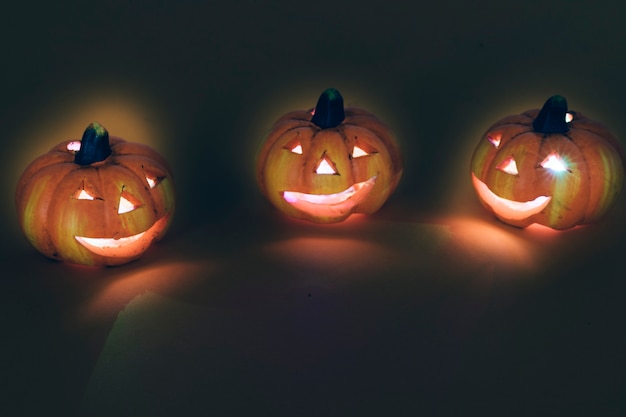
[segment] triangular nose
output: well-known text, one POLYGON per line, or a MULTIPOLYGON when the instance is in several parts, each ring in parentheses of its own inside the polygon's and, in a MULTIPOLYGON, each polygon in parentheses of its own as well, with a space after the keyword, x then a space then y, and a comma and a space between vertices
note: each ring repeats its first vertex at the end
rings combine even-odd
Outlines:
POLYGON ((334 175, 338 174, 337 170, 334 167, 334 163, 330 160, 326 154, 324 154, 318 163, 315 171, 317 174, 334 175))

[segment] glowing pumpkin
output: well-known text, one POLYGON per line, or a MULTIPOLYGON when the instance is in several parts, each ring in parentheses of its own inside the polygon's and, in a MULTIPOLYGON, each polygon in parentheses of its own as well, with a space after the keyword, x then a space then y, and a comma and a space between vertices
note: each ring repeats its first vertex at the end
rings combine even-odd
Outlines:
POLYGON ((32 162, 25 170, 18 182, 16 193, 16 203, 19 223, 26 236, 35 248, 50 258, 73 263, 89 265, 120 265, 138 258, 145 252, 152 242, 161 238, 169 226, 174 210, 174 193, 172 176, 168 164, 157 152, 145 145, 128 142, 116 137, 109 138, 108 132, 96 122, 87 127, 81 141, 75 140, 62 142, 32 162))
POLYGON ((257 165, 257 178, 261 191, 276 208, 292 217, 319 223, 341 222, 356 212, 371 214, 380 208, 397 186, 402 172, 401 159, 397 144, 386 126, 369 112, 356 108, 344 108, 342 95, 336 90, 331 88, 322 93, 315 109, 290 112, 282 117, 275 123, 258 156, 257 165))
POLYGON ((536 223, 556 229, 564 229, 594 221, 601 217, 615 200, 621 188, 624 171, 622 152, 617 140, 604 126, 587 118, 581 113, 568 110, 565 98, 553 95, 540 110, 530 110, 518 115, 506 117, 490 127, 480 141, 474 153, 471 164, 471 174, 474 187, 482 204, 504 222, 519 227, 524 227, 536 223))

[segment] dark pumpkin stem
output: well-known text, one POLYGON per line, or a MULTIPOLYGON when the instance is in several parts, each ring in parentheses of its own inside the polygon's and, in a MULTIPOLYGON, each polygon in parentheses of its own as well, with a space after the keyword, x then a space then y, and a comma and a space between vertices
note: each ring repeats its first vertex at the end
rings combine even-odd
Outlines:
POLYGON ((108 133, 104 127, 94 121, 86 129, 82 137, 80 150, 76 153, 74 161, 77 164, 84 166, 90 165, 97 162, 103 161, 112 153, 110 146, 108 133))
POLYGON ((339 125, 345 118, 343 99, 339 91, 334 88, 329 88, 322 93, 318 100, 311 122, 323 129, 335 127, 339 125))
POLYGON ((568 131, 569 127, 566 121, 566 115, 568 111, 567 102, 565 98, 559 95, 554 95, 548 99, 534 121, 533 122, 533 128, 535 132, 547 134, 554 133, 564 133, 568 131))

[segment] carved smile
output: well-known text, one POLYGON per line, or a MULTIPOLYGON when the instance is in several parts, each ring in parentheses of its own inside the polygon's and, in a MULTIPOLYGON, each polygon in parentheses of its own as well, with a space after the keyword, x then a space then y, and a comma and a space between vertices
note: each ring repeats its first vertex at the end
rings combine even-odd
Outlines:
POLYGON ((285 191, 281 194, 287 202, 299 210, 313 215, 320 216, 330 217, 344 214, 363 201, 374 187, 377 176, 373 176, 367 180, 353 185, 346 189, 338 193, 330 194, 309 194, 291 191, 285 191))
POLYGON ((522 202, 506 199, 499 196, 494 193, 481 181, 472 172, 472 179, 474 187, 484 202, 492 208, 495 213, 499 216, 509 220, 523 220, 542 211, 551 201, 551 196, 539 196, 530 201, 522 202))
POLYGON ((147 230, 131 236, 119 238, 97 238, 78 236, 74 238, 84 247, 91 252, 106 257, 118 257, 122 258, 139 256, 147 249, 155 237, 165 226, 170 215, 162 217, 158 220, 147 230))

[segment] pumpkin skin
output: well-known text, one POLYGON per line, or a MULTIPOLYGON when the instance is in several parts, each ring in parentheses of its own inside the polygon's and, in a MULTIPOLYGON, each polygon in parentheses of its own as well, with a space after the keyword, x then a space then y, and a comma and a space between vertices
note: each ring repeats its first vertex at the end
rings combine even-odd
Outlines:
POLYGON ((580 112, 568 111, 565 97, 553 96, 547 101, 542 109, 529 110, 521 114, 505 117, 490 127, 481 139, 472 157, 471 170, 473 185, 482 204, 503 222, 518 227, 526 227, 535 223, 555 229, 565 229, 596 221, 605 213, 615 200, 621 189, 624 172, 624 162, 622 150, 616 138, 601 124, 587 118, 580 112))
POLYGON ((175 207, 173 180, 171 170, 163 157, 146 145, 128 142, 118 137, 109 137, 105 129, 93 122, 86 130, 81 141, 65 141, 55 146, 47 153, 34 160, 25 170, 17 183, 16 202, 19 223, 27 238, 35 248, 50 258, 70 263, 101 266, 121 265, 139 258, 153 242, 162 238, 170 225, 175 207))
POLYGON ((402 165, 399 149, 388 128, 373 115, 363 109, 343 107, 343 99, 338 91, 331 88, 322 93, 315 109, 295 111, 286 114, 275 122, 257 157, 257 180, 261 191, 276 208, 289 216, 318 223, 328 223, 341 222, 354 213, 371 214, 378 210, 396 188, 402 173, 402 165))

